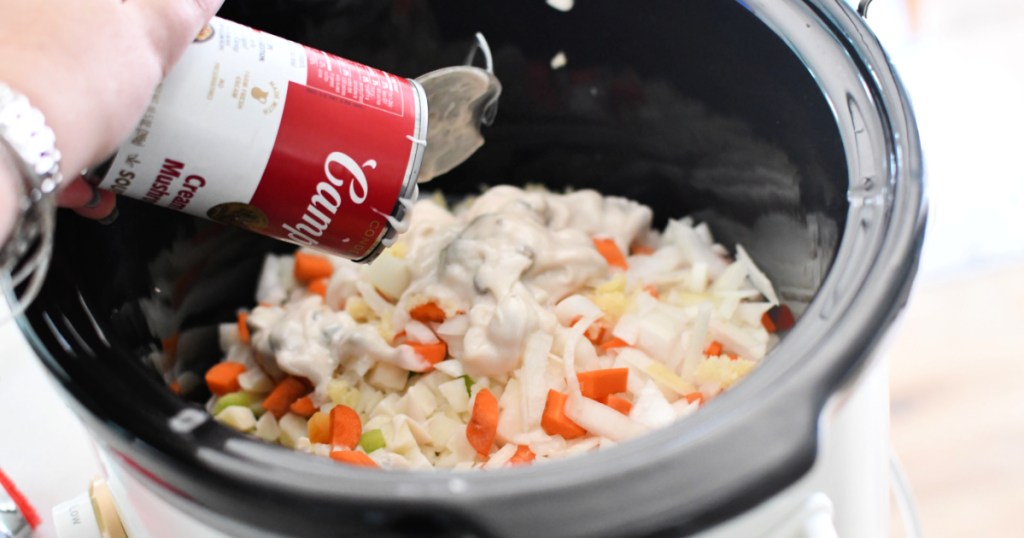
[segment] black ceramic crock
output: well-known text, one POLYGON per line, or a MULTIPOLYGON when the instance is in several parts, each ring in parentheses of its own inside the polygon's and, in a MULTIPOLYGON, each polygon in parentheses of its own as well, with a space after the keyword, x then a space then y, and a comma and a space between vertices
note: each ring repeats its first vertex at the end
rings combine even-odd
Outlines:
POLYGON ((797 325, 751 376, 689 419, 602 452, 533 467, 477 473, 374 472, 344 466, 248 438, 207 419, 198 393, 191 402, 171 394, 157 370, 202 371, 219 359, 215 324, 231 320, 238 307, 251 305, 261 259, 268 251, 288 251, 288 245, 123 199, 119 221, 107 227, 61 213, 53 262, 44 289, 20 322, 34 349, 101 446, 167 500, 217 528, 238 536, 676 536, 698 531, 740 514, 799 479, 815 462, 822 406, 856 378, 909 292, 923 235, 925 213, 918 136, 906 95, 877 40, 858 16, 839 0, 586 0, 564 13, 540 1, 282 1, 227 3, 220 15, 407 77, 463 61, 475 31, 484 32, 495 54, 495 70, 505 86, 499 113, 482 150, 463 166, 430 185, 457 196, 497 182, 585 188, 634 198, 652 206, 661 220, 690 215, 707 222, 724 245, 742 243, 801 315, 797 325), (568 64, 555 70, 549 62, 561 51, 568 64), (174 360, 163 346, 178 333, 174 360))

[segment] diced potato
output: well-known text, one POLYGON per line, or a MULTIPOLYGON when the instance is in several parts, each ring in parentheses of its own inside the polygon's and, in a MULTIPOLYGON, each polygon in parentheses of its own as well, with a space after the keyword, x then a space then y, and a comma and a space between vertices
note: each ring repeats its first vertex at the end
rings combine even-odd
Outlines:
POLYGON ((402 452, 402 455, 409 463, 410 468, 415 469, 429 469, 433 467, 430 461, 422 452, 418 447, 414 447, 402 452))
POLYGON ((390 393, 382 399, 375 407, 375 413, 388 416, 393 416, 399 413, 399 404, 400 398, 397 393, 390 393))
POLYGON ((247 391, 258 393, 266 393, 273 389, 274 385, 273 380, 268 377, 260 368, 256 367, 247 369, 246 371, 239 375, 238 380, 241 388, 247 391))
POLYGON ((284 415, 278 422, 280 430, 280 435, 279 439, 282 445, 291 448, 295 448, 297 443, 300 438, 306 438, 307 430, 307 421, 303 417, 289 412, 284 415))
POLYGON ((476 456, 476 450, 470 445, 466 436, 466 427, 460 424, 445 446, 453 453, 457 461, 466 461, 471 462, 475 460, 476 456))
POLYGON ((252 411, 247 407, 233 405, 227 407, 215 416, 216 420, 240 432, 247 432, 255 428, 257 421, 252 411))
POLYGON ((271 442, 277 441, 280 435, 281 431, 277 420, 272 413, 264 413, 256 423, 255 430, 255 434, 260 438, 266 441, 271 442))
POLYGON ((403 260, 394 256, 386 250, 378 256, 375 260, 363 269, 364 276, 379 292, 392 299, 396 299, 400 297, 410 282, 411 276, 407 263, 403 260))
POLYGON ((377 317, 376 314, 365 300, 358 296, 349 297, 345 304, 345 312, 349 314, 354 320, 361 323, 366 323, 377 317))
POLYGON ((436 398, 431 390, 420 383, 410 387, 407 393, 410 399, 407 405, 416 407, 418 412, 414 414, 413 412, 408 413, 413 416, 418 416, 424 418, 429 417, 436 410, 438 403, 436 398))
POLYGON ((454 380, 440 384, 437 388, 455 413, 460 413, 468 411, 469 395, 467 392, 465 382, 461 377, 454 380))
POLYGON ((462 425, 460 422, 442 414, 436 414, 427 421, 427 429, 430 435, 432 445, 437 449, 443 449, 448 443, 451 438, 462 425))
POLYGON ((408 418, 403 415, 399 415, 392 419, 392 429, 390 433, 390 438, 387 437, 388 431, 382 428, 386 436, 386 444, 392 452, 401 453, 418 446, 408 424, 408 418))
POLYGON ((327 385, 327 391, 331 402, 337 405, 345 405, 356 410, 360 400, 360 391, 342 379, 334 378, 329 381, 327 385))
POLYGON ((408 371, 388 363, 381 362, 369 371, 367 378, 368 383, 381 390, 388 391, 400 391, 404 390, 409 375, 408 371))

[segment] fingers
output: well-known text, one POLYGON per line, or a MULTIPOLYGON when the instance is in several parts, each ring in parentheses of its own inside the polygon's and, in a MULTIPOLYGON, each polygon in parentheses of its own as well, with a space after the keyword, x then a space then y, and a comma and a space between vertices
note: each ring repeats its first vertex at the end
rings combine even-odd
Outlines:
POLYGON ((96 194, 97 190, 80 178, 76 178, 62 186, 62 190, 58 194, 58 206, 63 207, 74 208, 83 206, 91 202, 96 194))
POLYGON ((116 215, 116 195, 108 191, 96 190, 98 195, 94 202, 74 209, 76 213, 84 217, 105 222, 112 222, 116 215))
POLYGON ((143 17, 143 22, 148 30, 148 36, 159 59, 162 66, 164 76, 174 64, 205 23, 209 21, 220 7, 224 0, 137 0, 143 17))
POLYGON ((116 196, 110 192, 97 189, 80 178, 77 178, 67 184, 58 195, 58 203, 60 207, 70 208, 83 217, 104 221, 110 218, 116 210, 116 196))

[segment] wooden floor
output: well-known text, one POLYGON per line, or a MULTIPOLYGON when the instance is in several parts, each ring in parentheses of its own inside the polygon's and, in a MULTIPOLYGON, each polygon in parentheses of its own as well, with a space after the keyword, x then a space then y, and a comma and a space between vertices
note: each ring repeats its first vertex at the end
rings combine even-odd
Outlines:
POLYGON ((892 439, 909 477, 927 538, 994 537, 1024 537, 1024 263, 944 282, 920 285, 914 292, 890 350, 892 369, 892 439))

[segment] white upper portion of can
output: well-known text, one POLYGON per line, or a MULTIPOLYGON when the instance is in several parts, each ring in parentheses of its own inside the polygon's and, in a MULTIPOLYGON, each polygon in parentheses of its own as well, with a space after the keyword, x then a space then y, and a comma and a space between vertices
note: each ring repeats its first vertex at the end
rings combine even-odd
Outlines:
POLYGON ((277 136, 289 82, 307 83, 307 54, 302 45, 215 17, 200 34, 159 88, 135 132, 120 148, 100 187, 159 205, 202 216, 212 207, 222 203, 250 201, 261 180, 277 136), (228 181, 206 181, 206 178, 232 178, 228 181))

